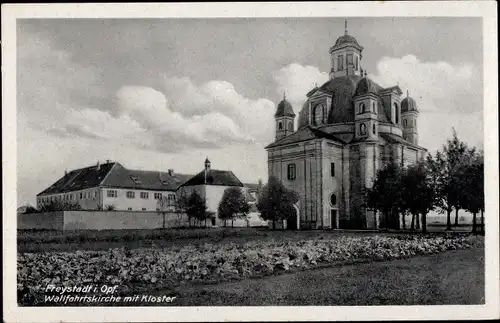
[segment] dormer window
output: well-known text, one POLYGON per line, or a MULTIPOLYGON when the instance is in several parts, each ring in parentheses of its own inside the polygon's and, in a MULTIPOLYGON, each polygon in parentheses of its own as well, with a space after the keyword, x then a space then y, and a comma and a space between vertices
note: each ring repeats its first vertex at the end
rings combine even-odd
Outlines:
POLYGON ((134 176, 130 176, 131 180, 135 183, 133 184, 141 184, 141 182, 138 178, 134 176))
POLYGON ((324 104, 320 103, 321 104, 317 104, 313 109, 313 125, 317 125, 316 126, 323 124, 326 114, 326 107, 324 104))

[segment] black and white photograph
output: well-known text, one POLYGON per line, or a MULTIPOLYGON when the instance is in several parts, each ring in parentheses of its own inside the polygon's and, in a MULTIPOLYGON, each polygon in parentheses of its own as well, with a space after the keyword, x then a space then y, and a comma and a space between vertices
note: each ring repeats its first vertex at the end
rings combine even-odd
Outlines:
POLYGON ((188 321, 257 320, 472 319, 499 318, 498 199, 498 63, 496 2, 409 2, 147 4, 17 5, 2 6, 2 39, 4 251, 4 304, 10 307, 8 322, 147 320, 188 321))

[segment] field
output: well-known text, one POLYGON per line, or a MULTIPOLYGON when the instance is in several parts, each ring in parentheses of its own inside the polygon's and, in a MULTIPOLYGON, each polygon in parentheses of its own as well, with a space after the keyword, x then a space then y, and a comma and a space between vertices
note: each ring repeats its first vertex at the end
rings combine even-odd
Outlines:
MULTIPOLYGON (((206 293, 216 293, 211 299, 215 302, 226 300, 227 293, 232 294, 231 287, 222 290, 212 289, 206 290, 202 287, 217 283, 221 288, 233 280, 238 280, 235 290, 242 287, 237 284, 247 284, 255 278, 310 271, 313 278, 318 268, 360 266, 359 264, 410 258, 423 255, 438 255, 450 250, 459 250, 475 248, 480 251, 483 246, 483 237, 461 233, 447 234, 436 233, 427 235, 394 233, 323 231, 272 231, 268 229, 225 229, 205 230, 196 229, 192 230, 157 230, 146 232, 121 232, 120 237, 114 237, 108 232, 81 232, 76 234, 49 232, 24 232, 19 238, 27 246, 44 240, 55 246, 70 245, 69 252, 47 252, 43 242, 36 244, 42 248, 35 253, 19 252, 18 257, 18 291, 21 305, 43 305, 47 286, 84 286, 90 284, 95 286, 112 285, 120 287, 116 295, 149 294, 159 291, 168 291, 169 295, 176 294, 181 305, 202 304, 206 293), (81 251, 79 240, 90 249, 81 251), (110 244, 120 244, 118 248, 109 249, 110 244)), ((264 302, 275 301, 255 294, 252 299, 264 302)), ((83 306, 91 304, 76 303, 72 306, 83 306)), ((471 264, 470 268, 476 268, 477 264, 471 264)), ((236 299, 243 297, 236 295, 236 299)))

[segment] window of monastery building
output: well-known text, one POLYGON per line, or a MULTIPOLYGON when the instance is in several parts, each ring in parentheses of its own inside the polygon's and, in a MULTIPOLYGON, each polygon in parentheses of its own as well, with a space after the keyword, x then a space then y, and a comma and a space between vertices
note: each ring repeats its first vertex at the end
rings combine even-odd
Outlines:
POLYGON ((360 125, 360 134, 362 135, 366 135, 366 127, 364 123, 363 123, 361 124, 360 125))
POLYGON ((336 204, 336 196, 333 192, 330 196, 330 202, 331 206, 335 206, 336 204))
POLYGON ((374 101, 372 104, 372 112, 375 113, 376 113, 376 106, 374 101))
POLYGON ((358 69, 358 56, 355 56, 355 66, 354 67, 357 72, 358 69))
POLYGON ((287 168, 287 179, 290 180, 295 180, 296 178, 296 165, 294 164, 289 164, 287 168))
POLYGON ((135 197, 135 192, 131 191, 127 191, 126 193, 126 197, 130 199, 136 198, 135 197))
POLYGON ((148 199, 149 197, 149 193, 147 192, 140 192, 140 198, 143 199, 148 199))
POLYGON ((407 119, 403 120, 403 124, 406 128, 407 124, 407 120, 405 120, 407 119))
POLYGON ((130 211, 133 209, 130 207, 127 209, 130 211))
POLYGON ((331 163, 331 177, 335 177, 335 163, 331 163))
POLYGON ((118 197, 117 196, 117 191, 115 190, 107 190, 107 197, 114 198, 118 197))
POLYGON ((80 192, 80 199, 83 199, 83 194, 84 193, 80 192))
POLYGON ((147 210, 145 209, 147 208, 142 208, 143 211, 147 210))
POLYGON ((176 197, 176 195, 174 194, 169 194, 168 196, 168 200, 175 201, 176 197))
POLYGON ((377 125, 373 124, 373 134, 376 134, 376 126, 377 125))
POLYGON ((288 130, 293 130, 292 123, 290 120, 288 123, 288 130))
POLYGON ((157 200, 161 199, 162 195, 161 193, 154 193, 154 199, 157 200))
POLYGON ((281 130, 283 129, 283 126, 281 121, 279 122, 278 123, 278 129, 281 130))

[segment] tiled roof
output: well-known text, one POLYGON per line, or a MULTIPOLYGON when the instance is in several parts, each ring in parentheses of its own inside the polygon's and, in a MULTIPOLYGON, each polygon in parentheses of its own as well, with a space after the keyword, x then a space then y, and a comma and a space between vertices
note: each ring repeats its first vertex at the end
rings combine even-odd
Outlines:
POLYGON ((80 190, 95 187, 100 184, 116 163, 106 163, 101 165, 97 170, 97 165, 75 170, 69 172, 49 187, 37 195, 44 195, 61 193, 80 190))
POLYGON ((401 137, 394 134, 386 133, 379 133, 379 137, 383 138, 385 140, 390 143, 398 143, 415 148, 427 151, 427 149, 423 147, 416 145, 413 144, 405 140, 401 137))
POLYGON ((127 169, 120 164, 117 163, 116 165, 101 185, 108 187, 154 190, 175 190, 192 177, 192 175, 180 174, 173 173, 172 175, 166 172, 154 171, 132 170, 127 169))
POLYGON ((63 193, 101 186, 119 188, 127 188, 151 190, 175 190, 181 185, 193 176, 192 175, 178 174, 168 175, 170 173, 153 171, 131 170, 127 169, 118 163, 104 163, 97 169, 96 165, 80 169, 74 170, 69 172, 55 183, 37 195, 43 195, 63 193))
POLYGON ((229 171, 221 170, 210 169, 207 174, 206 179, 206 184, 205 181, 205 169, 184 183, 182 186, 209 185, 234 186, 244 187, 243 183, 235 176, 233 172, 229 171))
POLYGON ((305 126, 307 127, 302 128, 288 136, 281 139, 265 147, 266 149, 293 143, 305 141, 317 138, 324 138, 333 140, 338 142, 342 144, 346 144, 346 142, 339 138, 335 135, 324 132, 318 129, 315 129, 309 126, 305 126))

